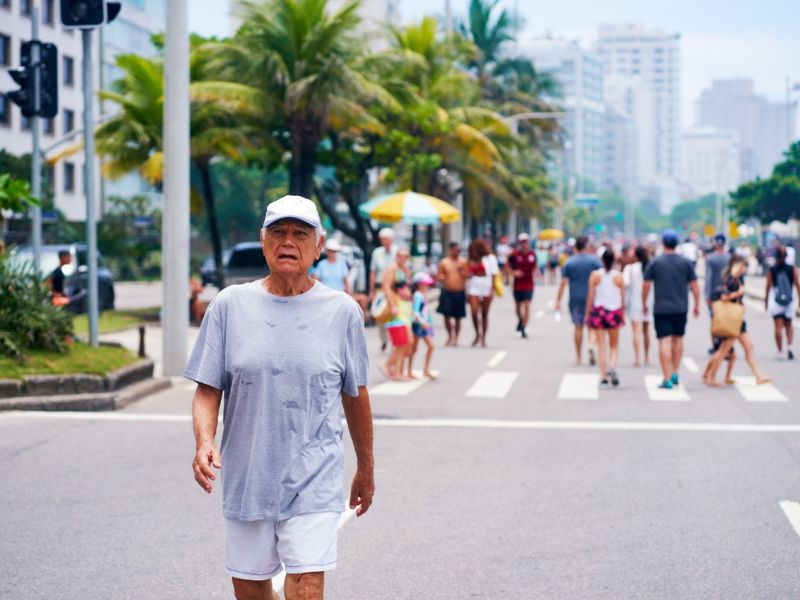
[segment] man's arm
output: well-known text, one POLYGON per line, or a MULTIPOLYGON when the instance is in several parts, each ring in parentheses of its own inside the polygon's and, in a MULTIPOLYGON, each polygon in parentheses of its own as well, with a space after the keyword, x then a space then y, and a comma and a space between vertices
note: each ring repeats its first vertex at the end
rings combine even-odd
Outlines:
POLYGON ((568 283, 568 278, 562 275, 559 286, 556 299, 555 306, 555 311, 560 311, 560 305, 562 297, 568 283))
POLYGON ((694 298, 694 316, 699 318, 700 312, 700 292, 698 283, 696 278, 690 282, 690 288, 694 298))
POLYGON ((356 516, 360 516, 366 513, 372 503, 375 490, 374 475, 373 440, 374 441, 372 416, 368 392, 366 386, 358 386, 358 396, 354 397, 342 393, 342 402, 346 420, 356 455, 357 465, 356 472, 353 479, 349 503, 350 509, 356 509, 356 516))
POLYGON ((192 405, 193 425, 196 443, 196 452, 193 463, 193 468, 196 481, 207 493, 211 493, 212 489, 211 483, 216 477, 211 467, 218 469, 222 467, 220 454, 215 442, 215 437, 222 394, 220 390, 198 382, 192 405))

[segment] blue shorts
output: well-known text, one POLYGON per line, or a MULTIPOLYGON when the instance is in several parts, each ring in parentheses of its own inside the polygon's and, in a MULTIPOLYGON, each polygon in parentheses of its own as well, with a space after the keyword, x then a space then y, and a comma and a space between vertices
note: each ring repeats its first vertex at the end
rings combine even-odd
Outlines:
POLYGON ((577 326, 581 326, 585 324, 585 313, 586 303, 585 302, 581 303, 570 303, 569 308, 570 317, 573 324, 577 326))
POLYGON ((414 322, 416 323, 412 323, 412 332, 415 337, 423 338, 432 335, 431 331, 422 325, 422 324, 414 322))
POLYGON ((513 296, 516 303, 527 302, 531 302, 533 295, 533 290, 513 290, 513 296))

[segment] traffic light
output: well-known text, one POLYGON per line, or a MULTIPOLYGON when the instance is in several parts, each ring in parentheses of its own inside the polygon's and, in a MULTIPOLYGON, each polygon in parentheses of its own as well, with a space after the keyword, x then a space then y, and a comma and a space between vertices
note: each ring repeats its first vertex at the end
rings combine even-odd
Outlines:
POLYGON ((9 70, 9 74, 16 83, 20 85, 20 89, 8 93, 8 97, 21 108, 21 112, 26 117, 39 116, 51 118, 58 112, 58 53, 55 45, 36 41, 23 42, 21 49, 21 67, 9 70), (37 111, 36 92, 36 73, 39 69, 39 84, 38 88, 39 98, 37 111), (34 57, 38 48, 38 60, 34 57))
POLYGON ((58 53, 57 48, 54 44, 48 43, 42 43, 40 47, 40 98, 39 115, 46 118, 51 118, 55 116, 58 111, 58 90, 59 86, 58 75, 58 53))
POLYGON ((8 70, 9 74, 12 78, 21 88, 10 92, 7 95, 10 100, 21 108, 22 114, 26 117, 32 117, 35 113, 34 97, 35 93, 34 88, 35 85, 34 76, 35 67, 32 60, 32 52, 33 44, 39 42, 24 42, 21 47, 21 67, 8 70))
POLYGON ((107 24, 114 20, 121 10, 121 2, 107 2, 103 0, 61 0, 61 21, 64 27, 70 28, 91 29, 107 24))
POLYGON ((65 27, 72 28, 91 29, 103 25, 106 20, 106 4, 105 0, 61 0, 60 5, 60 9, 61 22, 65 27))

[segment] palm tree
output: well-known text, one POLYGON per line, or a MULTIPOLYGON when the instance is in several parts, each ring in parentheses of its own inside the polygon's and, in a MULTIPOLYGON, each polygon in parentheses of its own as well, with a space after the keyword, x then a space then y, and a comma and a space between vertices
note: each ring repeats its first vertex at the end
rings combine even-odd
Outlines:
POLYGON ((390 94, 364 77, 357 69, 361 46, 356 36, 360 20, 357 14, 358 0, 352 0, 333 13, 329 13, 327 0, 240 0, 238 6, 244 24, 232 40, 208 45, 206 50, 211 56, 209 65, 226 84, 215 84, 207 97, 230 102, 240 107, 257 106, 263 109, 262 135, 281 144, 289 155, 289 192, 311 198, 314 193, 314 175, 319 145, 335 120, 347 120, 364 111, 362 102, 378 100, 386 104, 396 104, 390 94))
MULTIPOLYGON (((146 58, 135 55, 120 55, 115 62, 123 75, 112 84, 112 91, 102 91, 100 97, 117 105, 120 111, 97 128, 97 152, 106 158, 103 167, 105 175, 111 178, 118 178, 136 170, 151 184, 160 186, 163 180, 163 100, 164 96, 163 63, 160 58, 146 58)), ((217 157, 223 156, 236 159, 240 157, 240 149, 249 145, 248 130, 239 123, 236 115, 225 106, 208 103, 194 98, 190 114, 190 159, 200 175, 202 196, 208 221, 218 280, 224 287, 224 277, 222 259, 222 242, 216 216, 216 209, 211 170, 212 161, 217 157)), ((203 65, 193 53, 190 68, 193 89, 200 84, 195 80, 202 75, 203 65)))

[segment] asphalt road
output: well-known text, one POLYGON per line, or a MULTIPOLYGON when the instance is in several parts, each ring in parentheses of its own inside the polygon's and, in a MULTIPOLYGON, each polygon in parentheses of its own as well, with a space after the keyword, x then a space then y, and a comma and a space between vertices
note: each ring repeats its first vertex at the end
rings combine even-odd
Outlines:
MULTIPOLYGON (((633 369, 628 329, 622 337, 619 389, 596 390, 593 367, 574 367, 568 322, 556 323, 548 309, 554 287, 537 290, 529 341, 513 337, 512 301, 506 296, 494 303, 488 349, 468 348, 471 327, 468 323, 459 349, 438 347, 433 366, 441 372, 436 383, 387 385, 380 382, 376 331, 368 330, 373 360, 372 398, 376 421, 377 497, 368 515, 348 520, 340 530, 339 567, 326 578, 328 599, 496 598, 543 599, 797 599, 800 593, 800 499, 800 395, 797 363, 775 362, 770 321, 752 305, 747 312, 762 369, 776 380, 769 389, 743 385, 718 390, 703 387, 694 368, 702 368, 708 344, 706 316, 690 324, 683 389, 666 398, 646 389, 645 376, 658 374, 655 367, 633 369)), ((208 497, 194 483, 190 467, 194 447, 189 416, 192 386, 179 381, 173 388, 111 415, 0 414, 0 454, 5 468, 0 493, 0 598, 212 599, 232 597, 222 566, 222 532, 218 492, 208 497)), ((734 372, 741 378, 749 375, 742 359, 734 372)))

